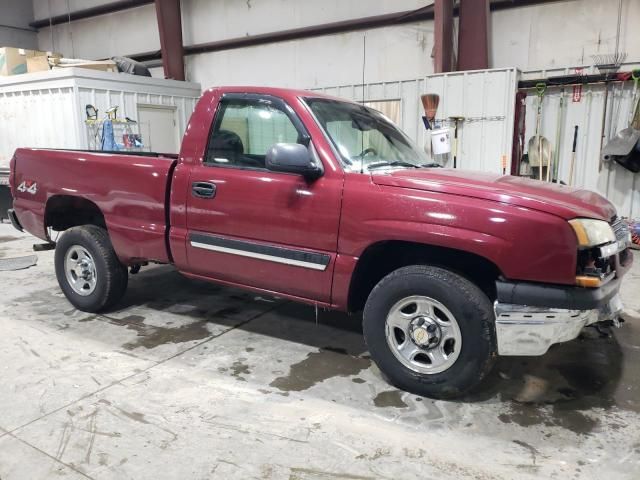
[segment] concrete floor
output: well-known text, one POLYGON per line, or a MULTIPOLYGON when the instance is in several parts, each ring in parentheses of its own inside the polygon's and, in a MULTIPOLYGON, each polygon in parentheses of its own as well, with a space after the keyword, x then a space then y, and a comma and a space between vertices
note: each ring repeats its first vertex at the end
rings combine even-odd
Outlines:
MULTIPOLYGON (((38 253, 38 265, 25 270, 0 273, 0 372, 0 479, 93 478, 97 479, 242 478, 317 480, 326 479, 435 479, 594 478, 638 479, 640 473, 640 256, 624 287, 627 323, 610 338, 589 329, 576 341, 554 347, 545 357, 501 358, 491 378, 473 396, 457 402, 435 401, 395 390, 386 383, 368 357, 361 335, 359 318, 321 311, 317 322, 311 307, 185 279, 167 266, 146 269, 133 278, 121 309, 107 315, 91 315, 74 310, 60 293, 53 270, 53 252, 38 253)), ((0 224, 0 257, 28 256, 34 239, 0 224)))

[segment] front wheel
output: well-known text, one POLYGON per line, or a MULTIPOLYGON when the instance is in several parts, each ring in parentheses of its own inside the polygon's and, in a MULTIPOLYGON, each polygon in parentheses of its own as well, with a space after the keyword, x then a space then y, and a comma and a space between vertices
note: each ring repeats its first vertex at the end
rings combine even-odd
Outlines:
POLYGON ((381 370, 396 387, 431 398, 450 398, 463 395, 480 382, 492 368, 496 354, 494 315, 490 300, 477 286, 461 276, 442 268, 415 265, 401 268, 384 277, 371 292, 365 306, 363 326, 365 339, 373 359, 381 370))
POLYGON ((85 225, 78 227, 74 227, 66 231, 56 246, 55 257, 55 269, 58 282, 67 299, 79 310, 93 313, 108 309, 120 300, 126 291, 128 280, 127 268, 118 259, 105 229, 92 225, 85 225))

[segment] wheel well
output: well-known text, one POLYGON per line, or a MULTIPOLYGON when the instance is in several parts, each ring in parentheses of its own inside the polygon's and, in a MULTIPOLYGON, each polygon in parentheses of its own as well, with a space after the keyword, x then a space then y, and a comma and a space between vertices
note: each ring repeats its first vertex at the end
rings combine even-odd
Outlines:
POLYGON ((98 226, 106 229, 106 225, 104 217, 101 211, 97 205, 91 201, 80 197, 61 195, 57 195, 50 198, 47 202, 45 212, 45 226, 50 227, 54 230, 61 231, 76 226, 85 225, 89 224, 98 226))
POLYGON ((351 280, 348 301, 348 311, 357 311, 362 310, 371 290, 386 275, 399 268, 410 265, 423 264, 442 267, 455 272, 468 279, 481 288, 486 295, 493 301, 496 297, 495 281, 501 274, 499 268, 493 263, 485 258, 475 254, 455 249, 401 241, 385 241, 369 246, 359 258, 351 280))

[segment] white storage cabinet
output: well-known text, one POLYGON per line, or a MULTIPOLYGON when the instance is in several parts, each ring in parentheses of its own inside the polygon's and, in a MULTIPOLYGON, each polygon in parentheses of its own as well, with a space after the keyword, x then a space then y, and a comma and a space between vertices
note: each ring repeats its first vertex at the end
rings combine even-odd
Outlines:
MULTIPOLYGON (((91 148, 91 134, 85 123, 85 105, 90 104, 99 109, 98 118, 103 119, 109 107, 118 106, 117 117, 139 121, 139 112, 148 112, 152 107, 172 116, 175 127, 171 144, 178 146, 192 112, 201 93, 200 84, 76 68, 69 68, 0 78, 0 169, 7 166, 16 148, 29 147, 84 149, 91 148)), ((131 124, 132 133, 143 133, 153 131, 154 125, 131 124)), ((145 144, 145 150, 153 147, 153 138, 145 144)), ((166 120, 161 127, 166 131, 166 120)), ((123 140, 116 138, 119 143, 123 140)))

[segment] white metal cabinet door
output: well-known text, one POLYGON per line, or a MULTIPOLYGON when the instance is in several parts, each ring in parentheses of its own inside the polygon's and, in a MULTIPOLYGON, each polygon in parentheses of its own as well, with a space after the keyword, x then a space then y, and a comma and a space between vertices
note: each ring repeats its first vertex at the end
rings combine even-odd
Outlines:
POLYGON ((138 105, 138 121, 143 144, 146 150, 163 153, 179 153, 179 143, 176 119, 176 109, 173 107, 138 105))

